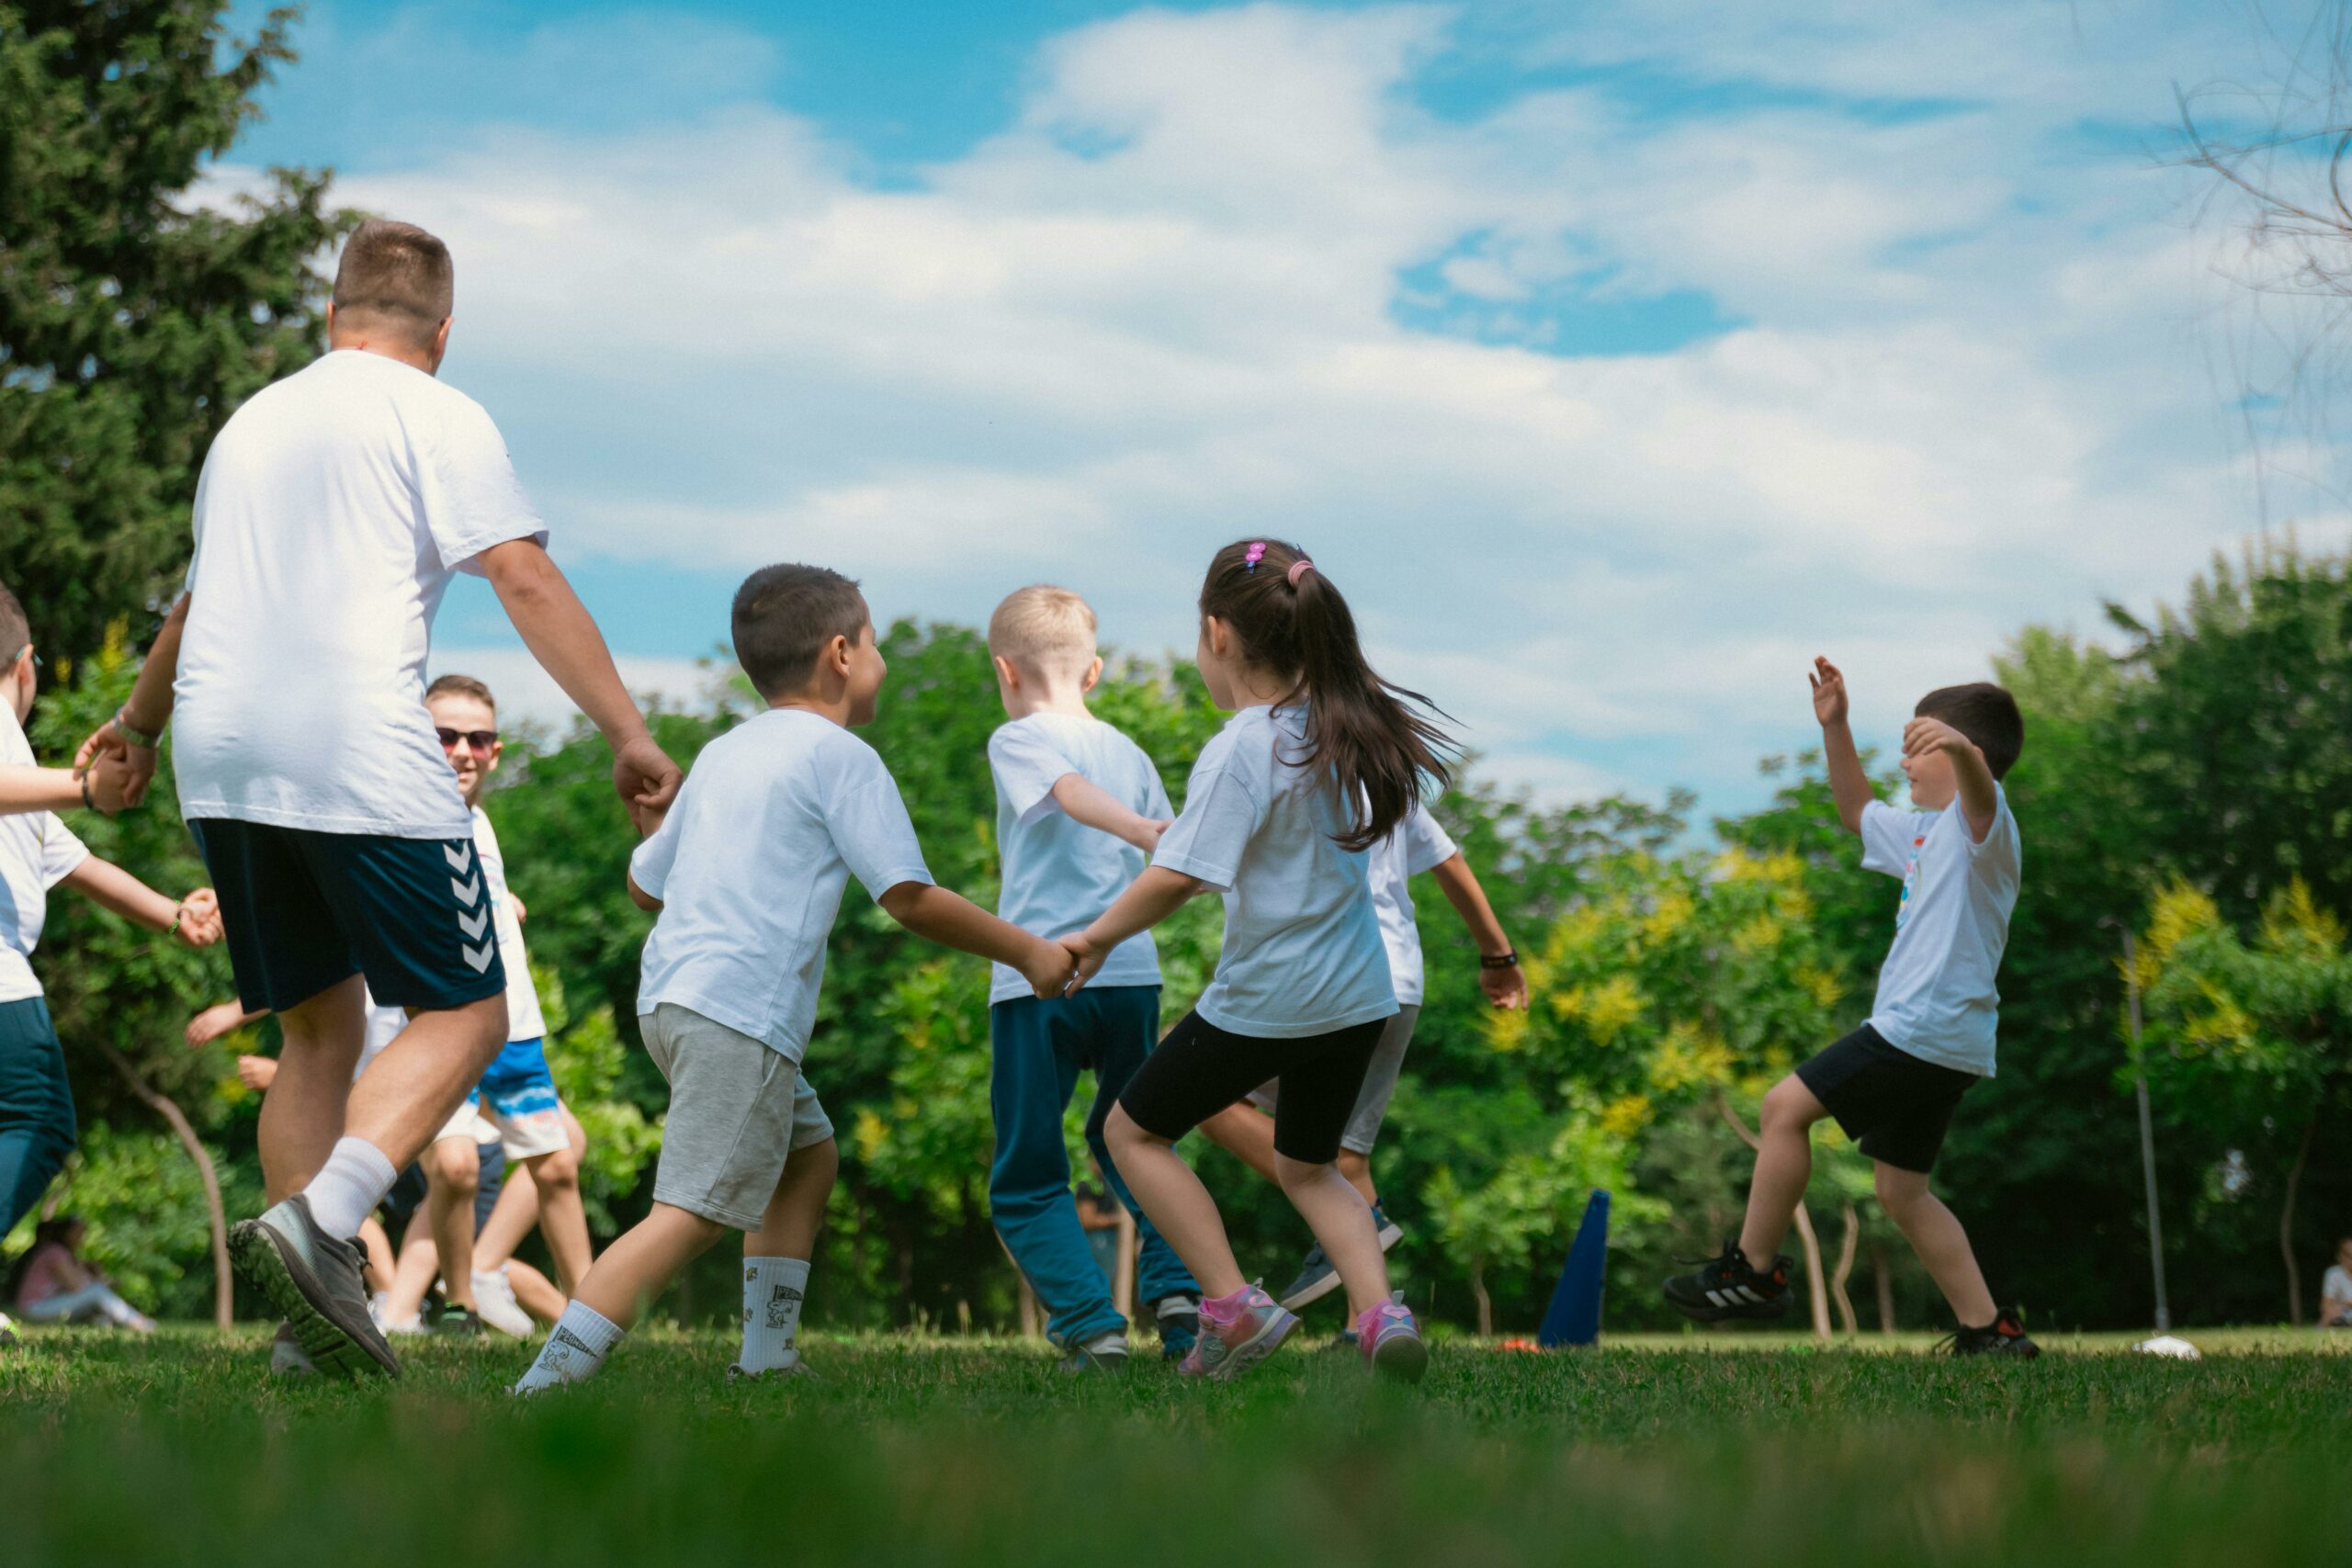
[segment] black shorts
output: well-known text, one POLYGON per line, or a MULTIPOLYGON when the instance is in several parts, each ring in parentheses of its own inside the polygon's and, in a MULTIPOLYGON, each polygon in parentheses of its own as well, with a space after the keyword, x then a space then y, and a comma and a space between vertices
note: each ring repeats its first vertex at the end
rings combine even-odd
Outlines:
POLYGON ((424 1010, 450 1009, 504 992, 506 981, 493 931, 486 883, 470 837, 447 840, 324 833, 220 818, 189 821, 218 892, 239 997, 247 1010, 287 1010, 359 972, 378 1005, 424 1010))
POLYGON ((1867 1023, 1794 1068, 1795 1074, 1869 1158, 1921 1175, 1931 1172, 1961 1098, 1978 1081, 1974 1075, 1928 1062, 1894 1047, 1867 1023))
POLYGON ((1173 1142, 1273 1077, 1281 1079, 1282 1090, 1275 1116, 1275 1148, 1286 1157, 1314 1165, 1335 1161, 1374 1054, 1387 1023, 1386 1017, 1317 1035, 1295 1038, 1258 1038, 1229 1033, 1188 1011, 1131 1077, 1118 1102, 1138 1127, 1173 1142))

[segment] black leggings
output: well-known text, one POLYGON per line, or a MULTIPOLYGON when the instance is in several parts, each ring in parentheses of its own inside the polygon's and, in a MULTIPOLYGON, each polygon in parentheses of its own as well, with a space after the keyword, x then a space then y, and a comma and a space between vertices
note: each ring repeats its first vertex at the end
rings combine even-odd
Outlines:
POLYGON ((1275 1149, 1285 1156, 1306 1164, 1327 1164, 1335 1160, 1370 1064, 1389 1019, 1385 1017, 1317 1035, 1294 1038, 1257 1038, 1230 1033, 1188 1011, 1131 1077, 1118 1103, 1141 1129, 1172 1142, 1272 1078, 1283 1085, 1275 1114, 1275 1149))

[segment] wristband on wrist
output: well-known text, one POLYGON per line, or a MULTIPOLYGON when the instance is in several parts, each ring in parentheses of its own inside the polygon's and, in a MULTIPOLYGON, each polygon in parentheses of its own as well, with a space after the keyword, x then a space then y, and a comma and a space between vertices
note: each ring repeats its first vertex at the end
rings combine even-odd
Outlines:
POLYGON ((1518 967, 1520 960, 1514 949, 1499 954, 1488 955, 1481 954, 1479 958, 1480 968, 1487 970, 1498 970, 1518 967))
POLYGON ((175 937, 186 917, 187 909, 184 903, 176 908, 173 922, 164 934, 168 937, 175 937))
POLYGON ((154 750, 160 745, 161 730, 151 732, 140 730, 131 725, 127 716, 127 708, 119 708, 112 722, 119 736, 130 745, 137 749, 154 750))
POLYGON ((97 811, 94 799, 87 773, 82 772, 75 774, 85 809, 94 812, 97 811))

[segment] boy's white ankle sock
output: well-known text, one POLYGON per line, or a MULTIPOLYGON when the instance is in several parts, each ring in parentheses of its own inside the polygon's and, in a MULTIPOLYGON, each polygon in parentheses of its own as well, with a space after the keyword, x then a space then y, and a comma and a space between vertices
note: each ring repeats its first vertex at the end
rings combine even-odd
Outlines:
POLYGON ((336 1143, 326 1163, 303 1191, 315 1223, 329 1235, 339 1238, 355 1237, 365 1219, 389 1191, 398 1174, 386 1156, 365 1139, 345 1135, 336 1143))
POLYGON ((745 1258, 741 1350, 738 1362, 746 1371, 756 1372, 786 1369, 798 1362, 796 1337, 811 1264, 802 1258, 745 1258))
POLYGON ((564 1383, 584 1381, 600 1371, 607 1356, 627 1332, 582 1302, 569 1302, 532 1364, 510 1392, 526 1393, 564 1383))

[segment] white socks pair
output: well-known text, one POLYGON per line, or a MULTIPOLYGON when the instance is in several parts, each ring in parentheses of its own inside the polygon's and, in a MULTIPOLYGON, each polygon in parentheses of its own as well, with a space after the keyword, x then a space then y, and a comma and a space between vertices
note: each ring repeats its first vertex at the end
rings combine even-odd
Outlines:
POLYGON ((779 1258, 746 1258, 743 1277, 742 1346, 737 1364, 748 1374, 787 1370, 798 1363, 796 1337, 810 1268, 808 1260, 779 1258))
POLYGON ((327 1162, 303 1191, 313 1221, 330 1236, 345 1240, 355 1236, 365 1220, 393 1185, 397 1173, 386 1156, 365 1139, 345 1135, 336 1143, 327 1162))

